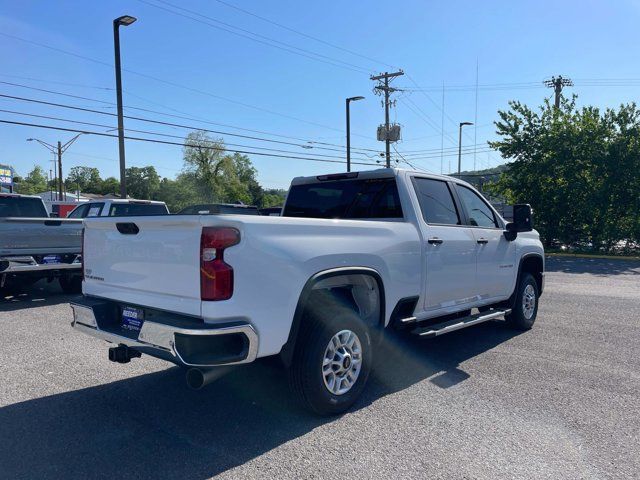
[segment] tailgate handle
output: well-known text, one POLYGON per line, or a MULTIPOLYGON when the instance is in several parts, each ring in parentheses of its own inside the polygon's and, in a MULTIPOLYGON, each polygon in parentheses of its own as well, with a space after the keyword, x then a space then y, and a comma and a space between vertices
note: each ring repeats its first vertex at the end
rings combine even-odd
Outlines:
POLYGON ((59 220, 45 220, 44 223, 45 226, 59 226, 63 223, 59 220))
POLYGON ((136 224, 131 222, 127 223, 119 222, 121 223, 116 223, 117 230, 122 234, 135 235, 139 233, 139 228, 136 224))

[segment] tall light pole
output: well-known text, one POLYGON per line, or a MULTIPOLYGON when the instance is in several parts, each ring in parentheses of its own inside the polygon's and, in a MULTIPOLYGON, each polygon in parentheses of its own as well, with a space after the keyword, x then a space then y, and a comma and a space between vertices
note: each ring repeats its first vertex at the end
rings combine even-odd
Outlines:
POLYGON ((346 99, 346 141, 347 163, 347 172, 351 172, 350 144, 350 101, 357 101, 362 100, 366 97, 360 96, 356 96, 354 97, 350 97, 346 99))
POLYGON ((461 150, 462 134, 462 130, 463 126, 470 126, 474 124, 471 122, 460 122, 459 127, 459 142, 458 163, 458 177, 461 173, 461 150))
POLYGON ((122 199, 127 197, 126 191, 125 172, 126 167, 125 158, 124 131, 123 118, 122 89, 121 72, 120 49, 119 26, 129 26, 135 22, 136 18, 128 15, 124 15, 115 19, 113 22, 114 40, 115 62, 116 87, 117 101, 118 131, 119 151, 120 173, 120 195, 122 199))
POLYGON ((58 141, 56 146, 50 144, 41 140, 34 138, 28 138, 27 141, 35 141, 45 147, 57 157, 58 183, 58 200, 63 200, 63 185, 62 162, 62 155, 83 133, 79 133, 70 140, 63 144, 59 141, 58 141))

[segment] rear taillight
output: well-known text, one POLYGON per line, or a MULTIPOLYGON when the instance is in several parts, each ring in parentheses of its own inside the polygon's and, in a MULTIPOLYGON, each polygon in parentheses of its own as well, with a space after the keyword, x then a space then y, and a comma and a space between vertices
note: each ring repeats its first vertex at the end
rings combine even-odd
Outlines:
POLYGON ((234 280, 232 267, 224 262, 224 252, 226 248, 236 245, 240 242, 240 233, 237 229, 228 227, 203 227, 201 236, 200 257, 200 267, 201 299, 209 301, 225 300, 230 298, 233 294, 233 286, 234 280))

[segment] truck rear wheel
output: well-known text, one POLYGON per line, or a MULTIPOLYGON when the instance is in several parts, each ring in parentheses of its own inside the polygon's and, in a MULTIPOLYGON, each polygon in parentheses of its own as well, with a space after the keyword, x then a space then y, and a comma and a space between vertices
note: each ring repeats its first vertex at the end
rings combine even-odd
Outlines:
POLYGON ((363 390, 369 375, 372 363, 372 342, 369 329, 354 311, 344 307, 336 307, 320 312, 309 312, 304 319, 289 372, 292 388, 306 408, 317 414, 324 415, 339 414, 351 407, 363 390))
POLYGON ((525 330, 531 329, 536 319, 537 314, 539 293, 537 284, 533 276, 528 273, 523 273, 517 287, 515 300, 511 313, 504 316, 509 325, 516 329, 525 330))

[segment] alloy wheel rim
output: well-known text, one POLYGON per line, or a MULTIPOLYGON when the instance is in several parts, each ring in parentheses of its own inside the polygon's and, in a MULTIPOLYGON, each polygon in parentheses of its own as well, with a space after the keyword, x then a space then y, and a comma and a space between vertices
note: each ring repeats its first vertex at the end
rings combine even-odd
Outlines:
POLYGON ((342 330, 334 335, 329 342, 325 350, 322 365, 322 374, 325 386, 333 395, 342 395, 350 391, 353 386, 356 382, 360 374, 362 363, 362 348, 361 343, 357 335, 352 330, 342 330))
POLYGON ((536 302, 535 293, 534 287, 529 283, 524 290, 523 295, 522 304, 523 314, 526 319, 530 320, 533 316, 535 309, 536 302))

